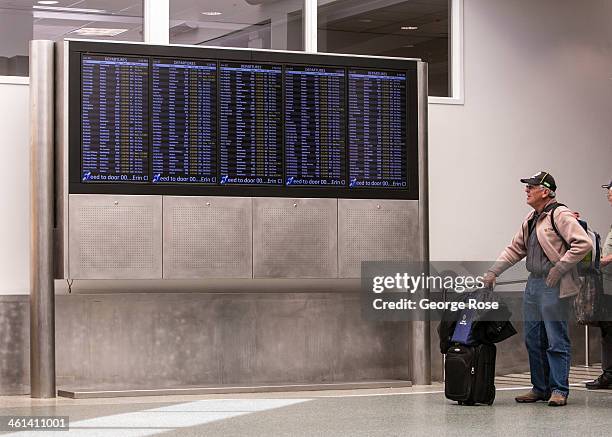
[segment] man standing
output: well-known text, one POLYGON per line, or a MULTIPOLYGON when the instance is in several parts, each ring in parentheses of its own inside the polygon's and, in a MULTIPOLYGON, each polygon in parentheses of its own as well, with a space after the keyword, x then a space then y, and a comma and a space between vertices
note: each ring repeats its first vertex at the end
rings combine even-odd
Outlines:
POLYGON ((579 291, 580 282, 575 265, 592 249, 591 241, 570 210, 555 201, 556 182, 548 172, 541 172, 531 177, 520 180, 525 184, 526 202, 534 209, 525 219, 509 246, 504 249, 494 264, 485 275, 484 284, 493 290, 497 276, 526 256, 526 268, 530 273, 524 294, 523 307, 525 344, 527 348, 533 388, 527 393, 515 398, 516 402, 527 403, 547 400, 550 406, 566 406, 569 391, 570 345, 567 322, 569 305, 567 297, 575 295, 579 291), (554 230, 551 217, 554 213, 554 223, 560 235, 554 230))
MULTIPOLYGON (((612 321, 607 320, 600 322, 601 332, 601 346, 602 368, 603 373, 596 380, 585 383, 586 389, 603 389, 612 388, 612 321)), ((602 248, 601 265, 605 298, 604 302, 609 306, 612 299, 612 268, 612 225, 602 248)), ((602 188, 606 189, 607 193, 607 199, 612 207, 612 180, 610 183, 602 185, 602 188)))

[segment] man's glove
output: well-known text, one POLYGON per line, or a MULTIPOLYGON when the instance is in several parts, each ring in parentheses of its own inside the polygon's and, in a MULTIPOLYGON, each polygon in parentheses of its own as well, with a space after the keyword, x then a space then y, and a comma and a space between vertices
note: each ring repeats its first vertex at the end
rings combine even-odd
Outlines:
POLYGON ((546 279, 546 285, 549 287, 556 287, 558 284, 563 274, 556 265, 549 271, 549 273, 546 279))
POLYGON ((490 271, 487 271, 484 276, 483 279, 484 287, 493 290, 495 286, 496 280, 496 274, 490 271))

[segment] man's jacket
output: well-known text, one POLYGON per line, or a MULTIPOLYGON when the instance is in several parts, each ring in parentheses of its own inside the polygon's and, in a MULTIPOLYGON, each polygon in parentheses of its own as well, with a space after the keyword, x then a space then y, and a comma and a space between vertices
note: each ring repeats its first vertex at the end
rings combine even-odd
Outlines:
MULTIPOLYGON (((552 227, 550 211, 541 213, 535 225, 535 231, 539 242, 545 255, 560 271, 563 275, 560 282, 560 297, 563 298, 577 294, 582 284, 577 272, 576 264, 585 257, 587 253, 593 249, 592 242, 573 214, 571 210, 564 206, 560 206, 553 210, 555 217, 555 224, 558 230, 570 247, 566 248, 565 244, 552 227)), ((525 219, 510 244, 502 252, 495 263, 489 270, 499 276, 504 271, 525 257, 527 253, 527 243, 529 236, 529 222, 533 217, 536 211, 532 211, 525 219)))
MULTIPOLYGON (((516 334, 517 332, 509 320, 511 312, 503 301, 499 300, 494 293, 488 290, 481 289, 473 292, 460 294, 457 301, 466 301, 469 299, 475 299, 480 302, 487 302, 494 301, 499 303, 499 309, 495 310, 477 310, 472 322, 471 337, 476 344, 491 344, 500 342, 516 334)), ((451 341, 457 323, 462 311, 456 311, 446 310, 442 315, 441 321, 438 327, 441 353, 445 354, 452 344, 451 341)))

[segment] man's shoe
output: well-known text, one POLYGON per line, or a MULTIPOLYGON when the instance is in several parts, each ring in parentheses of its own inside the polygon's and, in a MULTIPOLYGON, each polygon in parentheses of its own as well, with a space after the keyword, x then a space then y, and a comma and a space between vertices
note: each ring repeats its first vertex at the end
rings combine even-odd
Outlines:
POLYGON ((585 383, 585 387, 588 389, 592 390, 601 389, 606 389, 610 388, 611 385, 612 387, 612 379, 604 373, 604 374, 600 375, 597 379, 585 383))
POLYGON ((531 403, 539 401, 547 401, 549 397, 541 395, 537 393, 532 390, 530 390, 530 391, 522 395, 515 397, 515 401, 519 403, 531 403))
POLYGON ((551 406, 565 406, 567 403, 567 397, 559 393, 553 393, 549 400, 548 405, 551 406))

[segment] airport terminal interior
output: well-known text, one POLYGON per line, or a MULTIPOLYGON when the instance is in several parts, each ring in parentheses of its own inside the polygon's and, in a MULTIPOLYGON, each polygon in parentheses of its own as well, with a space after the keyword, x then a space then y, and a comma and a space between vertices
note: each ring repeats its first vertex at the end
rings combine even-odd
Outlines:
POLYGON ((609 0, 163 0, 0 0, 0 200, 0 435, 165 436, 432 436, 604 436, 612 429, 612 348, 612 308, 607 308, 612 284, 612 4, 609 0))

